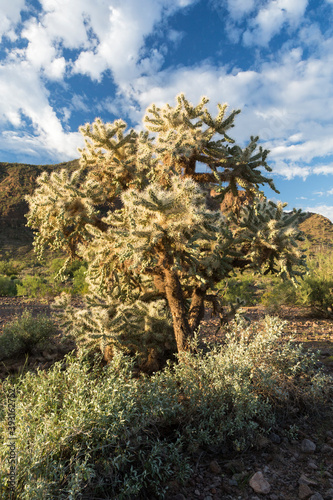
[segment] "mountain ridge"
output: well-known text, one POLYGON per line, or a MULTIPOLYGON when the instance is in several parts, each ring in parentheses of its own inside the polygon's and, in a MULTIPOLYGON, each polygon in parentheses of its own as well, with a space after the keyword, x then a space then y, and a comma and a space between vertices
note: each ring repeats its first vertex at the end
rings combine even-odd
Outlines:
MULTIPOLYGON (((25 215, 28 211, 28 205, 24 198, 27 194, 32 194, 36 186, 36 179, 45 171, 50 172, 60 170, 64 168, 72 170, 76 169, 79 165, 79 160, 75 159, 70 161, 52 165, 36 165, 20 163, 12 163, 0 162, 0 253, 7 252, 12 253, 19 249, 19 253, 32 250, 33 233, 32 230, 26 227, 26 219, 25 215)), ((318 246, 332 249, 333 245, 333 223, 327 218, 319 214, 309 212, 299 227, 304 233, 311 246, 318 248, 318 246)))

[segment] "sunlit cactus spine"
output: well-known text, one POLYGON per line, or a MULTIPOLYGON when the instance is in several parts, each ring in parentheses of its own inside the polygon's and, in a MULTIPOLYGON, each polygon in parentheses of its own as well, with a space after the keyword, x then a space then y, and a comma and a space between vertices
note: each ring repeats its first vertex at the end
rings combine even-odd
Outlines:
POLYGON ((216 285, 230 276, 234 269, 248 268, 280 274, 284 278, 296 279, 304 266, 304 258, 296 244, 302 237, 296 226, 301 212, 284 213, 284 206, 268 203, 261 190, 266 184, 276 191, 273 180, 263 175, 263 170, 272 171, 266 161, 268 152, 258 145, 259 137, 251 137, 248 145, 242 148, 228 135, 240 110, 227 114, 227 105, 218 104, 217 116, 213 117, 207 106, 209 100, 204 96, 195 107, 181 94, 176 97, 176 105, 149 106, 144 115, 145 130, 139 133, 128 128, 123 120, 105 124, 99 119, 80 128, 86 142, 81 151, 80 167, 75 173, 43 174, 34 195, 28 198, 30 209, 27 224, 37 231, 35 245, 40 256, 48 248, 65 250, 71 258, 82 258, 88 263, 87 276, 90 292, 86 299, 86 308, 79 311, 67 308, 67 323, 72 325, 81 341, 98 345, 102 351, 116 349, 138 354, 141 365, 155 370, 175 349, 179 354, 190 347, 192 338, 202 322, 207 306, 223 316, 223 307, 216 285), (206 165, 206 173, 199 172, 198 166, 206 165))

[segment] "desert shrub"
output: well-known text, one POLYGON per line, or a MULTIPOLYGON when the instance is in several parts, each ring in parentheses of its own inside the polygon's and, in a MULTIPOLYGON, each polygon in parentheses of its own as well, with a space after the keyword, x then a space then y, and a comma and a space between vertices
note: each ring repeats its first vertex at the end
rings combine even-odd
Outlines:
MULTIPOLYGON (((282 282, 275 279, 271 279, 265 283, 264 287, 264 291, 260 298, 260 303, 264 305, 267 309, 270 314, 276 313, 282 305, 287 305, 296 304, 298 295, 297 288, 290 282, 286 281, 282 282)), ((303 286, 301 282, 299 286, 303 286)))
POLYGON ((66 260, 65 258, 56 258, 51 261, 49 268, 50 273, 48 277, 48 281, 56 286, 58 294, 62 291, 68 291, 73 294, 85 294, 88 290, 88 286, 85 277, 87 269, 87 264, 83 261, 79 259, 74 260, 65 266, 66 260), (56 282, 58 286, 55 285, 56 282))
POLYGON ((231 278, 226 281, 222 281, 217 288, 221 290, 223 294, 223 298, 225 302, 235 304, 239 299, 246 306, 250 306, 255 305, 257 301, 256 295, 256 280, 254 276, 241 276, 241 275, 237 278, 231 278))
POLYGON ((318 315, 326 317, 333 317, 333 279, 327 279, 313 276, 309 276, 304 281, 298 293, 300 303, 311 307, 318 315))
MULTIPOLYGON (((280 412, 316 410, 329 398, 332 387, 331 378, 317 370, 315 356, 290 342, 281 342, 285 324, 269 317, 261 325, 247 327, 240 321, 234 322, 227 335, 227 343, 214 347, 209 352, 181 353, 177 364, 169 364, 166 368, 150 377, 144 376, 134 378, 132 373, 133 361, 119 354, 103 369, 92 363, 83 350, 79 357, 67 356, 65 370, 63 363, 57 363, 47 372, 27 373, 16 382, 16 445, 20 452, 20 460, 17 465, 17 496, 23 500, 40 498, 77 499, 81 493, 102 498, 164 498, 166 482, 175 479, 182 481, 189 477, 190 471, 188 455, 199 446, 225 443, 239 450, 249 445, 256 434, 270 429, 280 412)), ((8 499, 7 482, 7 409, 5 395, 0 402, 0 472, 3 476, 2 499, 8 499)), ((8 379, 3 387, 4 392, 11 384, 8 379)))
POLYGON ((9 277, 5 276, 0 276, 0 296, 16 296, 17 294, 17 287, 20 283, 20 281, 15 278, 13 279, 9 277))
POLYGON ((36 275, 32 276, 28 275, 21 279, 21 283, 17 285, 17 296, 27 296, 31 298, 38 298, 48 296, 53 296, 60 292, 58 283, 50 283, 46 278, 36 275))
POLYGON ((73 281, 71 289, 74 294, 78 294, 83 295, 87 293, 88 291, 88 285, 86 281, 86 278, 87 266, 81 264, 77 269, 73 271, 73 281))
POLYGON ((0 260, 0 275, 5 275, 10 277, 11 275, 15 275, 15 276, 24 268, 24 264, 21 263, 17 261, 10 259, 6 259, 4 260, 0 260))
POLYGON ((310 270, 311 275, 322 279, 329 280, 333 280, 333 254, 332 250, 328 250, 324 251, 318 252, 310 256, 307 261, 308 266, 310 270))
POLYGON ((15 356, 24 353, 31 353, 35 347, 42 346, 48 341, 56 331, 56 327, 52 319, 49 318, 44 315, 39 315, 34 318, 29 311, 24 311, 21 317, 4 325, 2 333, 0 336, 0 360, 15 356))

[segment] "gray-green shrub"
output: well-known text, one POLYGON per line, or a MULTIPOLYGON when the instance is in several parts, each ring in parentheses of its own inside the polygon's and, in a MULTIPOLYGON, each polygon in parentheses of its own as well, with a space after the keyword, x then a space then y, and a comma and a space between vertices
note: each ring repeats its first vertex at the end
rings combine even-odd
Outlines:
MULTIPOLYGON (((316 369, 315 356, 283 338, 285 324, 276 319, 267 318, 262 324, 247 327, 240 320, 234 323, 227 334, 226 343, 215 347, 207 353, 182 353, 178 364, 169 364, 164 370, 153 375, 134 378, 132 372, 133 362, 119 354, 103 369, 91 363, 83 351, 77 360, 73 355, 66 358, 66 363, 57 363, 47 372, 27 373, 16 382, 16 446, 21 455, 17 467, 17 496, 23 500, 42 498, 75 499, 82 493, 88 498, 116 498, 120 500, 138 495, 142 498, 163 498, 166 483, 172 479, 185 480, 190 474, 188 455, 199 446, 227 443, 239 450, 250 444, 256 433, 265 431, 271 427, 280 411, 317 410, 329 398, 333 380, 316 369)), ((1 498, 8 500, 7 479, 8 466, 5 459, 8 453, 7 407, 5 395, 0 400, 0 476, 2 480, 1 498)), ((8 379, 3 386, 4 393, 11 384, 8 379)))
POLYGON ((34 318, 30 311, 24 311, 19 318, 4 325, 2 332, 0 335, 0 360, 26 353, 28 354, 32 352, 35 347, 42 346, 56 333, 56 326, 53 320, 44 315, 38 315, 34 318))
POLYGON ((299 301, 304 305, 310 306, 318 315, 326 317, 333 317, 333 279, 326 279, 321 277, 309 276, 304 281, 299 291, 299 301))

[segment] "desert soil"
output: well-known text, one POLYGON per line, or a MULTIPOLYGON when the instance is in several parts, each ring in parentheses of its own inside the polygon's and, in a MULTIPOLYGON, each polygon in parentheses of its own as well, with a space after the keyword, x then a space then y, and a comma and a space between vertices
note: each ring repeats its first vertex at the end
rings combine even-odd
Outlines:
MULTIPOLYGON (((270 434, 258 438, 251 448, 239 454, 217 446, 196 451, 192 458, 193 475, 186 485, 181 485, 176 482, 169 483, 168 500, 239 500, 243 499, 256 500, 264 498, 270 500, 333 500, 333 401, 329 401, 325 413, 311 419, 299 413, 294 419, 287 419, 272 430, 270 434), (289 429, 295 425, 293 434, 289 429)), ((320 350, 319 362, 325 371, 333 375, 333 321, 329 319, 319 319, 311 316, 310 311, 294 307, 283 307, 275 314, 288 321, 288 331, 294 335, 296 342, 301 342, 310 350, 320 350)), ((0 380, 10 374, 21 372, 24 362, 29 369, 47 369, 56 361, 62 359, 65 353, 73 349, 74 345, 70 342, 62 343, 60 331, 52 345, 40 353, 36 353, 26 360, 24 356, 20 359, 11 359, 0 363, 0 380)), ((19 297, 8 298, 0 297, 0 334, 5 323, 21 315, 26 308, 34 314, 45 313, 50 315, 50 304, 36 301, 29 301, 19 297)), ((208 340, 218 342, 222 340, 221 333, 216 333, 217 321, 207 313, 202 330, 202 336, 208 340)), ((246 308, 246 314, 253 322, 265 316, 266 312, 264 307, 246 308)))

